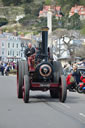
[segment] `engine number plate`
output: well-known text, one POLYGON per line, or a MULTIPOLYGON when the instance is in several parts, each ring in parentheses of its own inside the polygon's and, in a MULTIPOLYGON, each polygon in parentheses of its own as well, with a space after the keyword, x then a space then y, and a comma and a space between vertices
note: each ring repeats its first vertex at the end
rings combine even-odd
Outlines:
POLYGON ((50 84, 40 84, 40 87, 50 87, 50 84))

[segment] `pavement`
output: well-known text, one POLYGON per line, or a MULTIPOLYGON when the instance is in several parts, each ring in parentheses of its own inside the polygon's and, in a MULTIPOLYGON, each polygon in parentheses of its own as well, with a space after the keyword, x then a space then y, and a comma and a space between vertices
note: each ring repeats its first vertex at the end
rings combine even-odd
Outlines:
POLYGON ((18 99, 17 97, 16 80, 16 76, 0 76, 0 128, 85 128, 85 94, 80 94, 76 92, 70 92, 68 91, 67 99, 65 103, 63 103, 59 102, 59 99, 54 99, 50 98, 49 91, 45 92, 35 91, 31 91, 30 94, 30 102, 27 104, 24 103, 22 99, 18 99))

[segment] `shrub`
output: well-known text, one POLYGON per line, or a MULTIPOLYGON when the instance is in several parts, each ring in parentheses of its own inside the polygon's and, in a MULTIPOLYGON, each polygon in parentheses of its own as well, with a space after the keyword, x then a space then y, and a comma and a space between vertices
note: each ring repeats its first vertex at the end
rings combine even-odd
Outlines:
POLYGON ((0 27, 4 25, 8 24, 8 20, 5 18, 0 18, 0 27))

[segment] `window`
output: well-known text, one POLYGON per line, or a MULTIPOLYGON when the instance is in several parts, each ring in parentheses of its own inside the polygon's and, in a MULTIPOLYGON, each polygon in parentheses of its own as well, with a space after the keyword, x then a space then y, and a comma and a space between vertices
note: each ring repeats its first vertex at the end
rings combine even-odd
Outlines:
POLYGON ((21 52, 21 56, 22 58, 22 54, 21 52))
POLYGON ((17 52, 17 57, 18 55, 18 50, 17 52))
POLYGON ((4 46, 4 42, 2 42, 2 48, 4 46))
POLYGON ((2 51, 2 55, 4 55, 4 51, 2 51))
POLYGON ((10 43, 8 43, 8 48, 10 48, 10 43))
POLYGON ((18 48, 18 44, 16 44, 17 49, 18 48))
POLYGON ((8 50, 8 55, 9 57, 10 53, 8 50))

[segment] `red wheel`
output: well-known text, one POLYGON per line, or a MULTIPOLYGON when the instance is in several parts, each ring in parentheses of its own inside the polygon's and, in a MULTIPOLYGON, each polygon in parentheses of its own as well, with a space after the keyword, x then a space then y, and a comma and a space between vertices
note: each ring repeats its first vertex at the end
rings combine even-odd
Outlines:
POLYGON ((59 100, 64 103, 66 99, 67 95, 67 90, 66 83, 66 79, 64 75, 61 75, 60 83, 59 94, 59 100))
POLYGON ((17 96, 18 98, 22 98, 23 97, 22 86, 23 88, 24 79, 24 75, 28 75, 28 66, 27 61, 19 61, 17 64, 17 96))
POLYGON ((22 98, 22 85, 23 87, 22 82, 22 69, 21 71, 22 67, 22 64, 20 60, 17 64, 17 96, 18 98, 22 98))
POLYGON ((28 75, 24 75, 24 80, 23 93, 23 99, 25 103, 28 103, 29 99, 29 94, 30 88, 30 84, 28 75))

